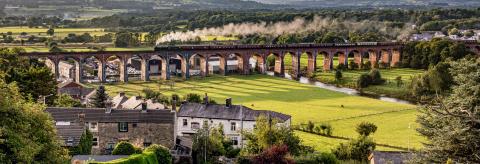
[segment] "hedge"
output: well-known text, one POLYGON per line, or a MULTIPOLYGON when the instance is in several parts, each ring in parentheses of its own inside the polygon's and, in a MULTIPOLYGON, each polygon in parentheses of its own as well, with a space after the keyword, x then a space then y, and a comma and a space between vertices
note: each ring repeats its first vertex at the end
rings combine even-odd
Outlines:
POLYGON ((169 153, 168 149, 162 146, 156 145, 154 144, 147 148, 140 154, 135 154, 128 157, 110 161, 106 162, 91 162, 88 164, 171 164, 172 162, 172 157, 169 153))

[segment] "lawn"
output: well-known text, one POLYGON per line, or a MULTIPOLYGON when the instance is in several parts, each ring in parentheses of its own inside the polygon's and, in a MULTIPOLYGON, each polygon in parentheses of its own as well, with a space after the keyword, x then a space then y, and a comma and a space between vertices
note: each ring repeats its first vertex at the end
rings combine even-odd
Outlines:
MULTIPOLYGON (((201 94, 208 93, 208 95, 219 103, 224 103, 225 98, 232 97, 234 104, 241 104, 256 109, 263 109, 276 111, 291 115, 293 124, 298 124, 310 121, 317 123, 328 122, 333 125, 334 130, 333 135, 352 138, 356 136, 354 128, 357 123, 363 121, 370 121, 375 123, 380 127, 374 136, 375 140, 381 143, 395 146, 406 147, 409 139, 411 146, 417 148, 421 147, 422 137, 418 136, 413 127, 417 126, 415 122, 416 110, 412 110, 416 106, 410 105, 387 102, 369 98, 348 95, 319 88, 281 78, 262 75, 253 75, 247 76, 236 75, 227 77, 219 76, 214 76, 203 79, 199 78, 181 82, 176 82, 173 89, 155 82, 131 82, 127 84, 110 84, 105 86, 110 95, 113 96, 120 92, 125 92, 128 96, 142 95, 141 89, 148 88, 155 90, 161 90, 162 94, 169 95, 175 93, 182 95, 189 93, 196 93, 201 94), (411 127, 407 127, 410 123, 411 127)), ((325 147, 329 148, 344 140, 328 138, 299 132, 298 133, 307 144, 314 146, 318 150, 326 150, 325 147)), ((390 150, 392 149, 380 147, 380 150, 390 150)), ((96 84, 90 84, 92 87, 96 84)))

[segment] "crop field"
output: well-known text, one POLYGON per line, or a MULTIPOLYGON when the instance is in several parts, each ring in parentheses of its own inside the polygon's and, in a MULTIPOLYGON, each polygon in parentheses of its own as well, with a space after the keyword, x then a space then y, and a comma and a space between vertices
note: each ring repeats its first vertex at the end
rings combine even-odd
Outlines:
MULTIPOLYGON (((106 34, 110 32, 106 32, 103 28, 55 28, 55 37, 63 38, 67 36, 71 33, 75 33, 76 35, 80 35, 85 33, 89 33, 92 36, 101 36, 106 34)), ((17 26, 19 27, 0 27, 0 33, 4 33, 11 32, 15 36, 19 35, 23 32, 26 32, 28 36, 29 35, 42 36, 48 36, 46 33, 48 29, 49 28, 40 28, 42 27, 34 28, 30 28, 25 26, 21 27, 17 26)))
MULTIPOLYGON (((149 50, 153 51, 153 48, 151 47, 137 47, 133 48, 106 48, 106 51, 151 51, 149 50)), ((59 47, 66 51, 77 52, 94 52, 98 50, 91 49, 85 48, 87 47, 73 48, 64 48, 60 45, 59 47)), ((49 48, 43 47, 24 47, 27 52, 49 52, 49 48)))
MULTIPOLYGON (((151 82, 131 82, 127 84, 107 84, 106 89, 112 97, 120 92, 124 92, 130 96, 142 95, 142 89, 147 88, 159 91, 168 96, 174 93, 182 96, 188 93, 196 93, 201 94, 208 93, 210 97, 220 103, 224 103, 225 98, 232 97, 234 104, 240 104, 255 109, 271 110, 291 115, 293 124, 300 124, 312 121, 317 124, 324 123, 330 123, 333 127, 333 135, 342 137, 355 138, 357 135, 355 131, 355 125, 362 121, 369 121, 375 123, 379 128, 373 136, 378 143, 407 148, 420 148, 423 138, 417 135, 415 129, 418 125, 415 122, 417 111, 415 110, 416 106, 382 101, 380 100, 357 96, 353 96, 316 87, 281 78, 262 75, 252 75, 248 76, 234 75, 225 77, 223 76, 212 75, 211 77, 205 78, 196 78, 186 81, 179 81, 175 82, 173 88, 171 86, 163 85, 155 81, 151 82)), ((341 142, 346 142, 346 140, 330 138, 315 135, 302 132, 297 132, 308 145, 314 146, 317 150, 324 151, 329 150, 341 142)), ((391 148, 379 147, 380 150, 392 150, 391 148)), ((96 86, 96 84, 88 84, 91 86, 96 86)))

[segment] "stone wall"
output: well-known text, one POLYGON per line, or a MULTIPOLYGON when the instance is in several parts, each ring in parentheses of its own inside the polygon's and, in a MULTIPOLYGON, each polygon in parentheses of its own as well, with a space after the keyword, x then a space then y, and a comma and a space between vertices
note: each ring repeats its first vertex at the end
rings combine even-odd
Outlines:
POLYGON ((94 137, 98 137, 98 146, 92 148, 92 154, 98 155, 99 154, 105 154, 109 153, 106 150, 108 143, 114 143, 116 144, 121 141, 127 141, 138 147, 144 148, 144 143, 147 142, 153 144, 158 144, 170 148, 174 147, 174 124, 143 123, 128 123, 128 132, 119 132, 118 123, 98 123, 98 132, 93 132, 94 137))

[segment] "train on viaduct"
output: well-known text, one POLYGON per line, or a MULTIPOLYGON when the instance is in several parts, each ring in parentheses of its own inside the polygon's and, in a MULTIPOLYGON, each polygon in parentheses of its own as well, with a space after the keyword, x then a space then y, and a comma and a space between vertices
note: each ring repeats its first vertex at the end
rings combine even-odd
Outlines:
MULTIPOLYGON (((400 63, 404 43, 398 42, 363 42, 361 43, 331 44, 297 44, 275 45, 197 45, 157 46, 150 51, 123 51, 89 52, 25 53, 19 55, 24 57, 42 59, 50 63, 49 65, 57 78, 59 77, 59 62, 67 60, 74 61, 75 67, 75 81, 79 82, 83 82, 83 63, 89 58, 93 58, 98 62, 97 74, 99 82, 106 82, 107 78, 106 71, 106 64, 109 58, 115 57, 120 61, 118 67, 119 81, 124 82, 128 82, 129 78, 129 73, 127 70, 127 62, 132 58, 140 59, 140 79, 144 81, 150 81, 150 60, 160 60, 159 74, 161 79, 170 79, 172 75, 172 71, 168 64, 175 60, 180 65, 181 75, 184 79, 190 79, 191 60, 194 58, 199 59, 199 76, 209 76, 212 71, 209 71, 209 61, 212 59, 218 60, 218 73, 222 75, 227 75, 227 61, 232 60, 236 60, 238 73, 245 75, 251 74, 253 65, 259 73, 266 73, 268 69, 273 71, 275 75, 282 76, 285 74, 285 58, 291 57, 291 67, 290 74, 294 76, 300 76, 301 66, 301 57, 309 59, 302 64, 306 66, 306 72, 311 73, 317 70, 317 65, 323 65, 319 68, 328 71, 334 68, 333 60, 338 57, 338 64, 349 65, 349 59, 359 66, 367 60, 372 66, 381 63, 388 66, 394 66, 400 63), (267 57, 274 56, 275 60, 273 68, 267 68, 267 57), (250 58, 255 58, 256 63, 252 65, 250 58), (322 63, 318 63, 316 58, 323 58, 322 63)), ((465 42, 466 46, 474 53, 479 54, 480 50, 480 45, 475 41, 465 42)))

